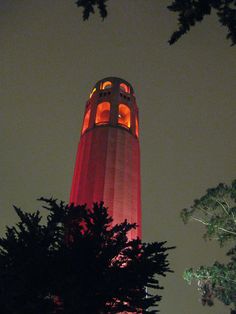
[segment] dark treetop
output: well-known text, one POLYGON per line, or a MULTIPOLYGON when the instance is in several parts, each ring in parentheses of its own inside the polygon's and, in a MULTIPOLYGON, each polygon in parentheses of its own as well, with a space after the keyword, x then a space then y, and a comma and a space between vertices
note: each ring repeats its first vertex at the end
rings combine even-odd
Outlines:
MULTIPOLYGON (((41 222, 42 217, 39 211, 32 213, 27 213, 16 207, 15 210, 20 219, 16 226, 8 227, 5 236, 0 239, 0 306, 2 314, 39 314, 58 313, 62 314, 89 313, 116 313, 125 311, 140 313, 146 313, 151 306, 157 305, 161 298, 155 291, 162 288, 159 285, 158 276, 165 276, 166 272, 170 272, 167 254, 169 248, 165 247, 164 242, 157 242, 148 244, 142 243, 140 239, 128 240, 127 235, 130 230, 136 226, 125 221, 120 224, 111 227, 112 220, 103 204, 95 204, 91 210, 83 206, 66 205, 53 199, 42 199, 48 212, 45 225, 41 222), (146 287, 155 289, 150 294, 146 294, 146 287)), ((157 313, 157 310, 150 310, 148 313, 157 313)))

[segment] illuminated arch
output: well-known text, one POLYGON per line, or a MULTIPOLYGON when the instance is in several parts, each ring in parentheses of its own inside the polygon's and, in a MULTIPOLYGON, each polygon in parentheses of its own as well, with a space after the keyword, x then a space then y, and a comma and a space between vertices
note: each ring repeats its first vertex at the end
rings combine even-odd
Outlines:
POLYGON ((96 91, 96 88, 94 88, 90 94, 89 98, 91 98, 96 91))
POLYGON ((97 124, 105 124, 109 123, 110 115, 110 103, 108 102, 101 102, 97 107, 96 117, 95 122, 97 124))
POLYGON ((91 112, 91 108, 90 110, 89 108, 85 115, 83 123, 82 132, 82 134, 85 132, 89 125, 90 116, 91 112))
POLYGON ((121 83, 120 85, 120 89, 125 92, 128 93, 130 93, 130 87, 124 83, 121 83))
POLYGON ((135 121, 135 133, 138 138, 139 135, 139 126, 138 119, 136 116, 135 121))
POLYGON ((102 82, 100 86, 101 91, 102 90, 107 89, 112 87, 112 83, 109 81, 104 81, 106 82, 102 82))
POLYGON ((131 122, 131 114, 130 109, 127 105, 123 104, 119 104, 118 120, 118 124, 119 124, 128 128, 130 128, 131 122))

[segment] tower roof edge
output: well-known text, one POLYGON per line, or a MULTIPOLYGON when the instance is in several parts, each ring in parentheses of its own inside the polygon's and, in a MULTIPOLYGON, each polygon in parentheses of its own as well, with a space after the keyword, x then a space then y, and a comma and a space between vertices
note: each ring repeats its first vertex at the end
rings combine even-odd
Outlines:
POLYGON ((94 88, 100 89, 99 88, 101 85, 102 84, 106 82, 111 82, 113 86, 114 85, 119 85, 123 83, 124 84, 128 86, 130 90, 131 94, 134 94, 134 90, 132 85, 126 80, 122 78, 113 76, 110 76, 106 77, 97 81, 95 85, 94 84, 94 88))

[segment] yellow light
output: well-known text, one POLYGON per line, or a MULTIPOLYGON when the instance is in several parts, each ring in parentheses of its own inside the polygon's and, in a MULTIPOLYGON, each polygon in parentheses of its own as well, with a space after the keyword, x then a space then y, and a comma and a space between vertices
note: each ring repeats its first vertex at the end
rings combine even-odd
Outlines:
POLYGON ((90 94, 89 98, 91 98, 95 92, 96 90, 96 88, 94 88, 90 94))
POLYGON ((110 81, 106 81, 106 82, 101 83, 100 89, 105 90, 103 89, 111 88, 112 87, 112 83, 110 81))

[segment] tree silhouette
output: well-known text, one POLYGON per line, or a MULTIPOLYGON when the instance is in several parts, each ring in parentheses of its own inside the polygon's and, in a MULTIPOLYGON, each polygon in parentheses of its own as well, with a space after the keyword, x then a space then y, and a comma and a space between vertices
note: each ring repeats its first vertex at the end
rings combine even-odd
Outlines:
MULTIPOLYGON (((218 17, 219 21, 221 25, 226 27, 228 31, 226 38, 230 40, 232 45, 236 45, 236 1, 234 0, 173 0, 171 4, 167 6, 169 10, 178 14, 178 19, 179 29, 172 34, 169 43, 172 44, 176 42, 181 37, 186 33, 197 23, 203 20, 205 16, 212 14, 212 11, 215 11, 218 17)), ((100 15, 103 19, 107 16, 107 4, 108 0, 78 0, 76 3, 78 7, 83 8, 83 19, 87 20, 91 14, 95 12, 96 8, 98 8, 100 15)))
MULTIPOLYGON (((167 252, 170 248, 165 247, 165 242, 157 242, 148 244, 142 243, 140 239, 128 240, 129 230, 137 226, 126 221, 111 227, 112 220, 103 204, 94 204, 93 208, 89 209, 84 206, 67 205, 52 199, 40 198, 46 204, 42 207, 47 209, 48 213, 45 224, 42 223, 42 216, 38 210, 33 214, 24 212, 15 206, 15 210, 20 219, 16 226, 7 227, 6 235, 0 239, 0 306, 2 314, 39 314, 58 313, 63 314, 88 313, 116 313, 124 311, 140 313, 146 313, 150 307, 156 306, 161 298, 158 294, 146 294, 146 288, 161 289, 157 276, 164 276, 171 271, 167 259, 167 252)), ((157 313, 157 310, 151 310, 147 313, 157 313)))
POLYGON ((179 29, 173 33, 169 41, 170 45, 171 44, 175 43, 180 37, 186 33, 196 24, 204 19, 208 15, 212 14, 212 11, 215 11, 219 20, 219 23, 227 28, 228 32, 226 37, 230 40, 232 45, 236 44, 236 0, 199 0, 195 1, 189 0, 175 0, 172 4, 168 6, 168 10, 178 13, 179 29))

